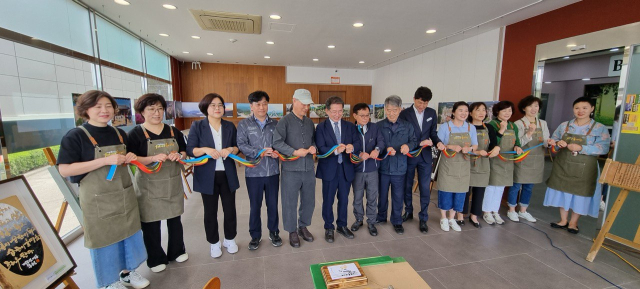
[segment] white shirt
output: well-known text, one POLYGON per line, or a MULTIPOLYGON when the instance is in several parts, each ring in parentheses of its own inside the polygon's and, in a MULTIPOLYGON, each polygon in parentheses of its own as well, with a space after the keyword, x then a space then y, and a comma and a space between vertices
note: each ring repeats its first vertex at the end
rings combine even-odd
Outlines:
POLYGON ((420 113, 419 113, 414 104, 413 108, 415 112, 418 123, 421 131, 422 131, 422 128, 424 116, 424 110, 420 113))
MULTIPOLYGON (((210 125, 211 130, 213 137, 213 138, 215 145, 214 149, 218 150, 216 151, 221 151, 222 149, 222 137, 221 139, 222 131, 222 125, 220 126, 220 130, 216 131, 210 123, 210 125)), ((216 171, 225 171, 223 160, 222 158, 218 158, 216 161, 216 171)))
MULTIPOLYGON (((335 136, 335 126, 336 122, 332 121, 334 120, 329 119, 331 123, 332 130, 334 133, 335 136)), ((339 132, 340 130, 340 135, 342 136, 341 128, 341 124, 340 119, 337 123, 338 127, 339 132)), ((336 149, 336 151, 334 151, 334 154, 337 155, 339 154, 336 149)), ((337 143, 340 144, 341 142, 341 140, 337 140, 337 143)))

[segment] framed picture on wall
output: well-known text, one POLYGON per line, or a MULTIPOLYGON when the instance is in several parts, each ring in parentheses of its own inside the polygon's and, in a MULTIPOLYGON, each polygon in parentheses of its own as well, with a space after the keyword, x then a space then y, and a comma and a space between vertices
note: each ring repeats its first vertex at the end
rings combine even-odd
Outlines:
POLYGON ((0 288, 46 288, 67 275, 76 267, 75 263, 61 239, 46 216, 44 211, 27 182, 24 176, 19 176, 11 179, 0 181, 0 248, 0 288))
POLYGON ((614 121, 615 115, 616 100, 618 91, 618 83, 605 83, 601 84, 595 84, 585 85, 584 91, 584 95, 590 99, 595 100, 594 120, 601 123, 606 126, 612 126, 614 121))
POLYGON ((117 110, 112 121, 112 124, 114 127, 129 126, 134 124, 132 118, 132 106, 130 98, 126 98, 114 97, 115 100, 118 106, 117 110))
POLYGON ((181 117, 188 118, 193 118, 204 117, 204 115, 200 110, 198 106, 199 102, 182 102, 180 108, 181 106, 181 111, 180 111, 182 115, 181 117))
POLYGON ((327 115, 325 109, 325 104, 311 104, 310 107, 309 111, 310 115, 310 118, 327 118, 327 115))
POLYGON ((281 118, 284 116, 283 105, 284 104, 268 104, 268 111, 267 113, 270 118, 281 118))
POLYGON ((175 102, 173 101, 167 101, 167 108, 165 112, 165 120, 170 120, 174 119, 175 115, 175 102))
POLYGON ((385 118, 384 105, 385 104, 374 104, 374 118, 377 120, 382 120, 385 118))
POLYGON ((223 117, 233 117, 233 103, 225 103, 225 111, 223 117))
POLYGON ((350 104, 344 104, 343 112, 343 116, 341 117, 345 118, 349 118, 351 111, 350 113, 351 108, 350 104))
POLYGON ((237 117, 240 118, 249 118, 251 115, 250 103, 238 103, 236 104, 237 108, 237 117))

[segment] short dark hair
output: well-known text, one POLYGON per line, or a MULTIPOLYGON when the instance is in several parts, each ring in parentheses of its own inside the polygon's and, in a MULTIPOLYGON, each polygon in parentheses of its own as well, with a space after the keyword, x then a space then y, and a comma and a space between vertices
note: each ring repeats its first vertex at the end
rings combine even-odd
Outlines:
POLYGON ((519 101, 518 106, 518 110, 522 113, 524 114, 525 113, 524 109, 529 106, 536 102, 537 102, 540 108, 542 108, 543 104, 542 100, 532 95, 528 95, 519 101))
POLYGON ((471 123, 473 120, 472 115, 471 117, 471 112, 472 112, 481 106, 484 106, 485 110, 487 110, 487 107, 485 103, 483 102, 475 102, 471 104, 469 108, 469 117, 468 115, 467 121, 471 123))
POLYGON ((461 106, 466 106, 469 110, 469 106, 467 102, 463 101, 459 101, 455 103, 454 104, 452 108, 452 116, 451 114, 452 119, 454 118, 453 113, 461 106))
POLYGON ((416 90, 414 95, 414 99, 420 99, 423 101, 430 101, 432 98, 432 91, 427 87, 421 86, 416 90))
POLYGON ((331 96, 326 100, 325 105, 325 109, 329 110, 331 105, 334 104, 340 104, 344 109, 344 102, 340 97, 336 96, 331 96))
POLYGON ((114 109, 114 113, 117 113, 118 109, 117 103, 113 97, 108 93, 104 91, 94 90, 89 90, 79 96, 78 100, 76 102, 76 114, 86 120, 90 119, 87 113, 88 110, 96 105, 100 99, 104 97, 108 99, 111 103, 114 109))
POLYGON ((595 106, 595 102, 590 98, 585 96, 581 97, 580 97, 575 100, 574 101, 572 105, 573 106, 574 106, 578 103, 582 102, 586 102, 590 104, 590 106, 594 107, 595 106))
POLYGON ((205 95, 199 103, 198 106, 201 112, 206 116, 208 116, 208 112, 207 111, 209 106, 214 99, 219 98, 223 105, 223 108, 225 108, 225 102, 223 98, 219 94, 215 93, 210 93, 206 95, 205 95))
POLYGON ((501 101, 499 102, 493 106, 492 111, 493 116, 496 117, 498 116, 499 112, 505 109, 510 108, 511 108, 513 112, 514 108, 514 104, 510 101, 501 101))
POLYGON ((364 110, 365 109, 370 110, 369 106, 365 103, 358 103, 356 104, 355 104, 352 110, 353 114, 357 114, 360 110, 364 110))
POLYGON ((269 96, 266 92, 258 90, 253 92, 248 96, 248 100, 250 104, 261 101, 264 98, 268 103, 270 100, 269 96))
POLYGON ((146 107, 151 105, 160 104, 163 108, 165 111, 167 107, 167 104, 163 96, 155 93, 149 93, 141 96, 135 103, 134 108, 137 113, 142 114, 146 107))

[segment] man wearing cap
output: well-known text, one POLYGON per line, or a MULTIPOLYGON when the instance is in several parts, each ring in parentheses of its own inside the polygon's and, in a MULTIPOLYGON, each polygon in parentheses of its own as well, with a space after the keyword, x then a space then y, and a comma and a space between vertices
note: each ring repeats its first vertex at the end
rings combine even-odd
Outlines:
POLYGON ((313 156, 316 152, 314 134, 315 130, 313 122, 306 115, 309 109, 309 105, 313 103, 310 92, 305 89, 297 89, 294 93, 293 98, 292 111, 281 119, 276 126, 273 137, 273 149, 286 156, 294 156, 299 158, 292 161, 283 161, 281 173, 281 199, 283 227, 289 234, 290 245, 296 248, 300 246, 300 237, 308 242, 312 242, 314 238, 307 228, 310 225, 315 205, 315 190, 314 161, 313 156), (300 203, 298 207, 298 199, 300 199, 300 203))

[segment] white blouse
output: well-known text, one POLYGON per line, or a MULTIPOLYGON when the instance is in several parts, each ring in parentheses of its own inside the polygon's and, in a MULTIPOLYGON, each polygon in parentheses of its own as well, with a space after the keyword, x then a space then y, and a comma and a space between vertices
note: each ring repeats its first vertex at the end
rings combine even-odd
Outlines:
MULTIPOLYGON (((209 124, 210 126, 213 137, 214 143, 215 143, 215 147, 214 147, 217 151, 221 151, 223 149, 222 146, 222 136, 221 138, 222 132, 222 123, 219 131, 216 131, 211 124, 209 124)), ((222 158, 218 158, 216 161, 216 171, 225 171, 223 160, 222 158)))

